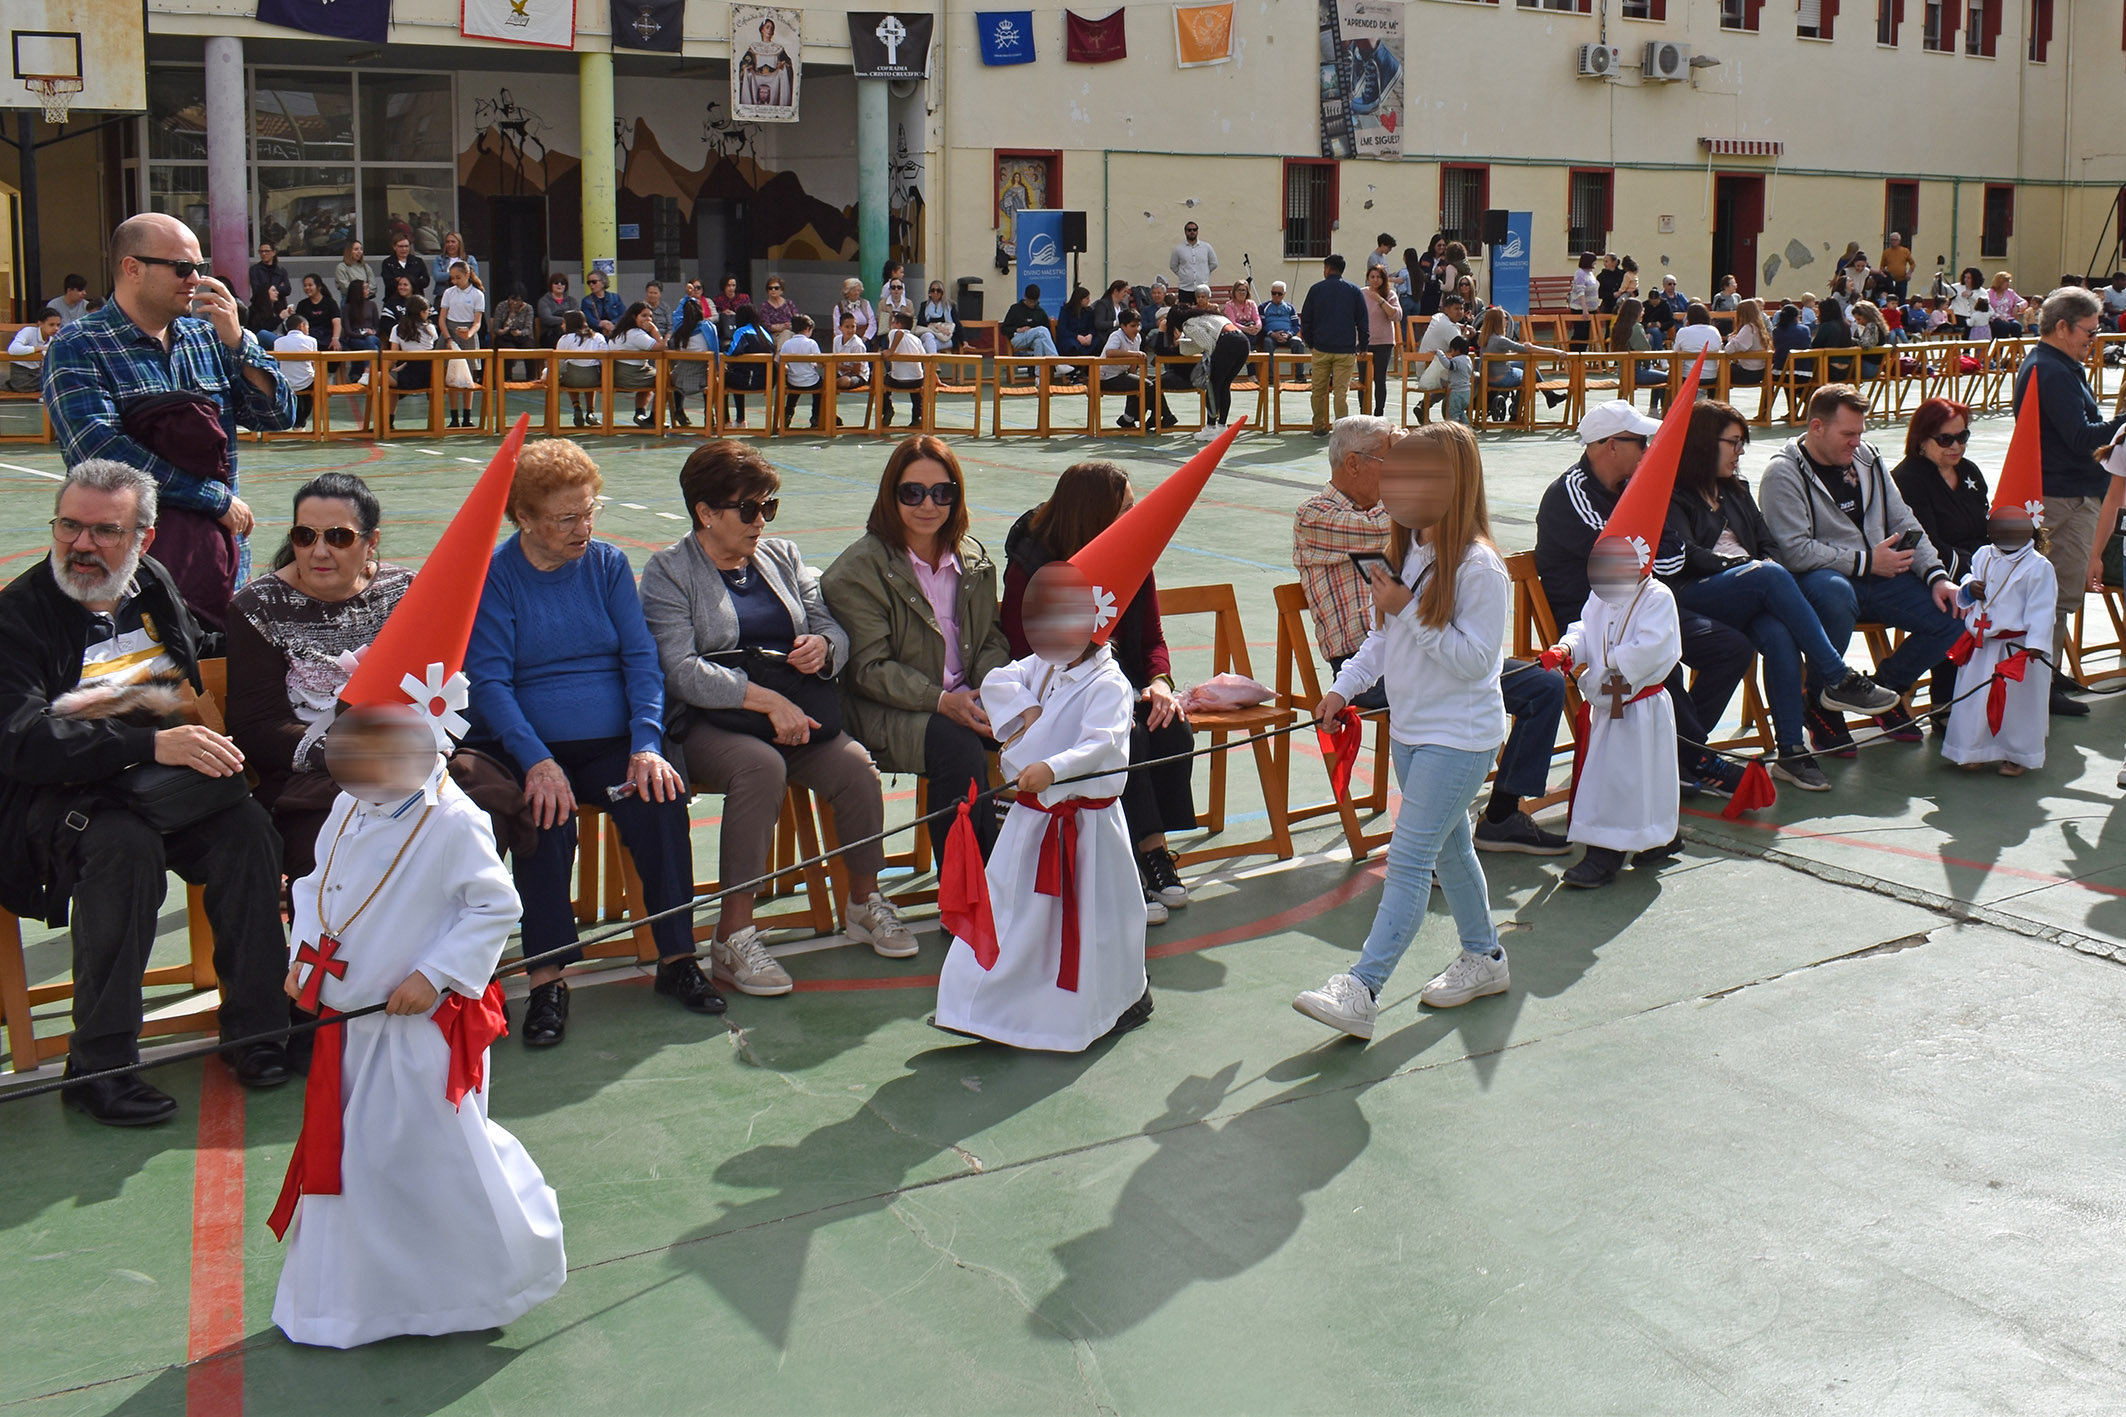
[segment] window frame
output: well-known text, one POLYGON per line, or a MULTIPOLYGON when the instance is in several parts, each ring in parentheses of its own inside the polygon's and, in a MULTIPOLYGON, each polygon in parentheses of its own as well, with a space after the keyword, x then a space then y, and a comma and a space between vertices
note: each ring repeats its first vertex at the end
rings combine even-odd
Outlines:
POLYGON ((1905 14, 1905 0, 1877 0, 1878 6, 1876 41, 1879 47, 1898 48, 1901 41, 1901 29, 1905 14), (1889 37, 1884 38, 1885 29, 1889 37))
POLYGON ((1998 49, 1998 38, 2003 26, 2004 0, 1962 0, 1962 12, 1966 27, 1962 52, 1968 57, 1996 58, 1998 49))
MULTIPOLYGON (((1620 18, 1642 22, 1665 23, 1667 19, 1667 0, 1620 0, 1620 18), (1647 13, 1637 15, 1630 13, 1630 7, 1635 3, 1642 4, 1646 7, 1647 13)), ((1582 13, 1587 8, 1583 4, 1582 13)))
POLYGON ((1986 183, 1983 188, 1981 210, 1980 260, 2007 260, 2014 230, 2016 186, 2011 183, 1986 183), (1992 205, 1995 193, 2005 193, 2005 228, 1997 233, 1991 229, 1992 205))
POLYGON ((2026 51, 2027 62, 2038 64, 2048 63, 2049 58, 2049 45, 2053 34, 2055 15, 2055 0, 2031 0, 2031 28, 2026 51))
POLYGON ((1721 0, 1720 30, 1732 33, 1760 33, 1763 0, 1721 0), (1739 13, 1739 23, 1729 24, 1729 3, 1736 6, 1739 13))
POLYGON ((1797 17, 1797 38, 1809 39, 1821 42, 1831 42, 1834 37, 1835 22, 1839 11, 1839 0, 1819 0, 1819 11, 1816 32, 1812 34, 1802 31, 1797 17))
POLYGON ((1953 54, 1958 52, 1957 38, 1967 0, 1922 0, 1922 52, 1953 54), (1925 16, 1928 10, 1938 11, 1943 26, 1930 43, 1925 28, 1925 16))
POLYGON ((1333 251, 1340 212, 1340 186, 1341 162, 1332 158, 1304 157, 1288 157, 1281 160, 1278 205, 1281 232, 1290 232, 1292 218, 1290 212, 1292 172, 1296 169, 1328 169, 1327 215, 1317 218, 1323 225, 1319 251, 1305 250, 1295 252, 1288 235, 1280 239, 1283 258, 1288 261, 1305 261, 1320 260, 1333 251))
POLYGON ((1565 206, 1567 255, 1575 259, 1581 252, 1590 250, 1600 253, 1609 250, 1609 237, 1614 230, 1615 168, 1606 166, 1575 166, 1568 168, 1567 197, 1565 206), (1601 220, 1602 224, 1600 239, 1590 243, 1577 243, 1573 240, 1575 229, 1572 224, 1575 184, 1581 176, 1600 176, 1603 180, 1601 220))
POLYGON ((1443 162, 1440 169, 1439 222, 1436 229, 1446 233, 1450 241, 1460 241, 1472 258, 1484 252, 1482 215, 1489 207, 1490 163, 1443 162), (1448 233, 1446 222, 1446 198, 1450 179, 1448 174, 1453 172, 1474 172, 1479 174, 1474 222, 1469 234, 1463 235, 1460 228, 1448 233))
POLYGON ((1914 179, 1886 179, 1885 184, 1885 200, 1882 233, 1886 242, 1889 232, 1895 231, 1904 236, 1908 247, 1917 233, 1921 183, 1914 179), (1911 222, 1900 226, 1896 218, 1896 197, 1899 189, 1909 189, 1911 197, 1911 222))

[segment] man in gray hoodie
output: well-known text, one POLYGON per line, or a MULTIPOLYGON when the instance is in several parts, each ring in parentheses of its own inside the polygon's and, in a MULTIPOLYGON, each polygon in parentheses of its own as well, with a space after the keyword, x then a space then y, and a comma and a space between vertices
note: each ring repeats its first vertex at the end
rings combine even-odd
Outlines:
MULTIPOLYGON (((1868 402, 1852 385, 1832 384, 1819 388, 1809 402, 1807 431, 1775 452, 1762 477, 1758 497, 1776 544, 1776 557, 1796 578, 1833 644, 1843 651, 1857 622, 1878 622, 1906 630, 1906 638, 1873 675, 1879 685, 1902 695, 1942 657, 1961 629, 1950 610, 1955 588, 1891 478, 1880 454, 1863 440, 1868 402)), ((1817 752, 1851 757, 1854 744, 1841 718, 1810 709, 1810 737, 1817 752)), ((1921 736, 1901 706, 1876 719, 1882 728, 1903 739, 1921 736)), ((1825 688, 1810 671, 1809 699, 1825 688)))

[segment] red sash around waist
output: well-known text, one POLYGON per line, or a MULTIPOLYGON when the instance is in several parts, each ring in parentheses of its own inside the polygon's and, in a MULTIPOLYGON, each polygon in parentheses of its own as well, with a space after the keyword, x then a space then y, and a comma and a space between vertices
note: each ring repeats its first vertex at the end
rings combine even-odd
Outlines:
POLYGON ((1061 953, 1056 987, 1074 993, 1078 986, 1080 947, 1076 874, 1077 818, 1080 811, 1101 810, 1114 804, 1119 798, 1094 799, 1068 798, 1051 806, 1040 803, 1034 794, 1021 792, 1015 802, 1050 817, 1041 842, 1035 887, 1038 894, 1059 898, 1062 908, 1061 953))

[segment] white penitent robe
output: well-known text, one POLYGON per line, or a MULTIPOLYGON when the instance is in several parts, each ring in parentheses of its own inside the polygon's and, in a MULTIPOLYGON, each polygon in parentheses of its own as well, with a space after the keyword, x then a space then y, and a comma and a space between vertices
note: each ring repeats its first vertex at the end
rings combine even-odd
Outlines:
POLYGON ((2021 682, 2005 680, 2005 708, 1998 736, 1991 731, 1987 715, 1988 683, 2001 661, 2028 645, 2048 654, 2058 591, 2055 569, 2031 544, 2009 554, 1987 545, 1977 552, 1964 584, 1983 583, 1984 595, 1966 614, 1966 633, 1983 638, 1957 673, 1955 702, 1944 737, 1943 750, 1946 759, 1961 764, 2007 761, 2029 768, 2043 767, 2049 724, 2050 667, 2031 659, 2021 682))
MULTIPOLYGON (((1043 839, 1054 817, 1016 802, 999 833, 986 873, 1000 948, 995 968, 984 971, 968 942, 954 939, 941 973, 936 1018, 938 1026, 1023 1048, 1077 1053, 1102 1037, 1145 992, 1145 900, 1122 806, 1119 801, 1077 813, 1075 896, 1078 902, 1079 965, 1076 991, 1057 986, 1063 951, 1063 901, 1035 891, 1043 839)), ((993 671, 984 679, 980 698, 1002 743, 1002 770, 1009 781, 1034 762, 1046 761, 1059 782, 1038 798, 1046 806, 1068 798, 1118 798, 1126 782, 1135 693, 1104 645, 1077 667, 1059 668, 1033 655, 993 671), (1090 772, 1106 775, 1065 786, 1061 780, 1090 772), (1029 727, 1022 722, 1035 706, 1041 713, 1029 727)))
POLYGON ((1624 704, 1621 718, 1611 717, 1611 697, 1600 688, 1617 672, 1634 695, 1662 683, 1680 660, 1682 648, 1678 610, 1672 593, 1661 581, 1644 578, 1629 605, 1613 607, 1598 593, 1591 593, 1579 619, 1566 631, 1561 641, 1571 652, 1581 695, 1587 706, 1590 730, 1583 744, 1567 836, 1572 841, 1626 852, 1648 850, 1673 841, 1679 826, 1679 785, 1674 707, 1665 692, 1624 704))
MULTIPOLYGON (((298 1203, 273 1312, 274 1321, 293 1342, 345 1348, 392 1336, 474 1331, 506 1324, 557 1292, 567 1275, 557 1197, 516 1138, 487 1118, 487 1091, 468 1091, 455 1109, 444 1095, 451 1050, 433 1017, 376 1014, 344 1023, 342 1193, 304 1195, 298 1203)), ((383 1001, 417 968, 442 993, 481 998, 521 907, 510 875, 497 854, 489 819, 438 767, 432 810, 423 796, 380 808, 340 794, 319 835, 317 870, 293 884, 293 941, 316 949, 322 918, 342 930, 336 957, 347 965, 344 977, 324 979, 321 1002, 342 1013, 383 1001), (358 915, 356 909, 382 881, 384 886, 358 915)))

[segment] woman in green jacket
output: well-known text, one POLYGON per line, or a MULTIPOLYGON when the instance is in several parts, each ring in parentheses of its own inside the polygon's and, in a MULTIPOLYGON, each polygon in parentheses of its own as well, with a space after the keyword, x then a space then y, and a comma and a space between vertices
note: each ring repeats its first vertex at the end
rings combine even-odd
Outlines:
MULTIPOLYGON (((840 678, 846 728, 869 749, 882 772, 919 774, 929 780, 932 810, 965 799, 970 785, 987 788, 987 755, 996 745, 977 693, 986 674, 1012 658, 1000 623, 998 573, 978 541, 970 537, 962 471, 951 448, 938 437, 920 434, 903 440, 888 459, 865 536, 847 548, 825 572, 820 584, 830 611, 849 636, 849 655, 840 678)), ((978 810, 972 819, 986 859, 996 833, 996 813, 978 810)))

